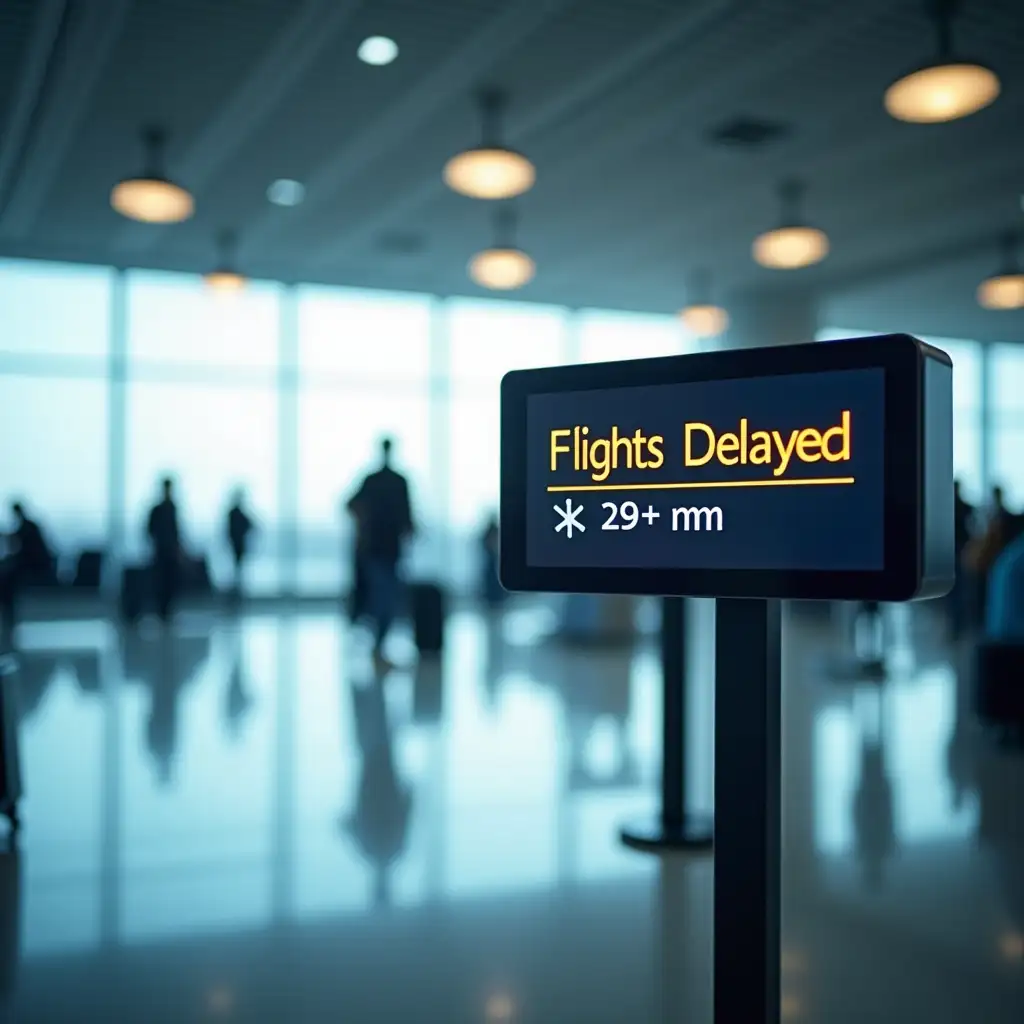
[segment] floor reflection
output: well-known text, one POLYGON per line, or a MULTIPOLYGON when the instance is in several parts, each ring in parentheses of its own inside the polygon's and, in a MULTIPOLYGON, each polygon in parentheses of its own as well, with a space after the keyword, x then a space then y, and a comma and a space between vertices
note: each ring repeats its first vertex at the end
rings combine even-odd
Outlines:
MULTIPOLYGON (((16 663, 27 823, 20 850, 0 853, 0 992, 32 1019, 193 1020, 212 1015, 257 1020, 375 1019, 593 1021, 708 1019, 712 862, 647 859, 618 844, 618 825, 653 809, 659 771, 660 685, 656 647, 643 637, 629 649, 576 649, 553 640, 546 608, 514 605, 504 615, 455 614, 443 659, 418 661, 406 636, 396 637, 396 670, 375 676, 365 637, 327 613, 184 617, 170 632, 154 627, 123 634, 101 623, 32 625, 16 663)), ((960 653, 935 654, 935 631, 902 610, 885 626, 889 656, 884 680, 830 672, 848 643, 827 619, 790 615, 786 629, 786 937, 783 961, 785 1018, 804 1021, 977 1020, 992 1024, 1024 1019, 1024 756, 975 728, 960 653)), ((710 798, 711 680, 707 608, 695 607, 691 716, 692 799, 700 806, 710 798)))

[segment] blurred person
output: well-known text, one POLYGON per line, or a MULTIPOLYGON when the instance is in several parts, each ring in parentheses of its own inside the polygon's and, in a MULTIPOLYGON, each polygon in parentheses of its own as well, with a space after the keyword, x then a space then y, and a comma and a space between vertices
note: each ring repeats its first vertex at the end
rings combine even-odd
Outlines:
POLYGON ((231 506, 227 516, 226 533, 234 562, 234 596, 239 599, 242 595, 244 565, 249 553, 250 541, 256 528, 254 520, 245 510, 245 491, 239 487, 234 493, 231 506))
POLYGON ((165 622, 170 621, 180 590, 182 553, 178 511, 174 495, 174 481, 166 476, 161 483, 161 498, 150 511, 147 523, 147 532, 152 548, 152 574, 154 595, 159 617, 165 622))
POLYGON ((1024 643, 1024 533, 1015 538, 997 557, 989 575, 985 630, 988 640, 1024 643))
POLYGON ((956 480, 954 484, 954 530, 955 582, 949 598, 949 617, 951 632, 954 638, 959 637, 971 621, 971 603, 972 585, 971 572, 965 561, 965 554, 972 539, 975 526, 977 509, 963 498, 960 481, 956 480))
POLYGON ((55 559, 39 524, 28 515, 22 502, 16 500, 11 507, 16 528, 7 536, 8 552, 0 567, 0 612, 5 633, 13 629, 16 618, 18 597, 25 587, 34 584, 50 584, 56 582, 55 559))
POLYGON ((975 507, 963 498, 960 480, 954 480, 954 543, 958 561, 971 538, 977 511, 975 507))
POLYGON ((1009 540, 1009 530, 1012 519, 1004 502, 1004 493, 1002 487, 996 485, 992 490, 983 525, 970 540, 964 552, 964 564, 973 577, 971 585, 977 618, 982 623, 987 622, 987 605, 989 589, 989 577, 996 561, 1009 540))
POLYGON ((375 633, 374 655, 378 663, 385 663, 384 645, 398 611, 401 594, 401 583, 399 566, 405 543, 414 530, 408 484, 404 476, 391 466, 393 443, 389 437, 381 440, 381 466, 365 478, 346 506, 356 521, 359 556, 366 575, 366 600, 368 616, 374 621, 375 633))
POLYGON ((492 609, 501 605, 506 597, 506 593, 500 582, 499 571, 500 545, 498 518, 492 514, 488 519, 481 537, 482 562, 481 587, 482 596, 486 605, 492 609))

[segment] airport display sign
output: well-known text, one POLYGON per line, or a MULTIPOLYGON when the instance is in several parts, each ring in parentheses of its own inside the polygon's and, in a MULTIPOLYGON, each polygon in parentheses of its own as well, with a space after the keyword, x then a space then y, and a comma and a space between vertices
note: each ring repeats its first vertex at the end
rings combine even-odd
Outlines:
POLYGON ((900 600, 947 591, 952 578, 952 367, 947 355, 904 334, 821 345, 804 345, 510 372, 502 382, 502 580, 512 590, 900 600))

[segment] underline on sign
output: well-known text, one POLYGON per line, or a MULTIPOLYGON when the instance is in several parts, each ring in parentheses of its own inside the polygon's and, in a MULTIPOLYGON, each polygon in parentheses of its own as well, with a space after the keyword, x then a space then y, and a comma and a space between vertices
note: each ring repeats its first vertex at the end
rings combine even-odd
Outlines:
POLYGON ((855 477, 826 477, 820 478, 767 479, 760 480, 696 482, 698 481, 621 484, 549 485, 546 489, 548 493, 619 491, 663 490, 688 490, 722 488, 785 487, 851 485, 855 483, 855 477))

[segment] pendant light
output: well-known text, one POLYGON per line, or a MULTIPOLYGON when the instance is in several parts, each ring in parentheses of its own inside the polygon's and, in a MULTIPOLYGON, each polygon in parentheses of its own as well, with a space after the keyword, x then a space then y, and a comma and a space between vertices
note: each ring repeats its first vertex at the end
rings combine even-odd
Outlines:
POLYGON ((445 166, 443 174, 445 183, 455 192, 474 198, 493 200, 512 198, 529 190, 535 182, 536 174, 534 166, 524 155, 501 144, 501 119, 506 103, 504 94, 496 90, 486 90, 480 96, 483 129, 481 146, 464 151, 451 158, 445 166))
POLYGON ((535 276, 536 266, 534 260, 525 252, 516 246, 514 238, 517 225, 516 213, 510 206, 497 210, 496 220, 495 245, 475 254, 468 263, 468 272, 471 279, 480 286, 492 290, 515 290, 528 283, 535 276))
POLYGON ((190 192, 167 177, 164 170, 164 148, 166 140, 165 132, 158 128, 148 128, 143 133, 145 160, 143 171, 140 175, 123 180, 113 187, 110 198, 112 208, 127 218, 145 223, 168 224, 181 222, 191 217, 194 211, 194 199, 190 192))
POLYGON ((1016 251, 1019 239, 1017 235, 1011 232, 1002 237, 1001 246, 1003 253, 1003 261, 999 272, 981 282, 976 291, 977 300, 982 307, 992 310, 1014 310, 1024 308, 1024 275, 1016 258, 1016 251))
POLYGON ((711 301, 711 274, 706 270, 697 270, 691 276, 688 304, 680 311, 679 316, 687 330, 696 338, 713 338, 722 334, 728 329, 729 319, 727 311, 711 301))
POLYGON ((998 97, 1001 88, 999 79, 993 70, 979 63, 954 57, 952 47, 952 21, 960 6, 959 0, 928 0, 929 13, 937 31, 938 51, 936 60, 905 75, 891 85, 885 93, 884 102, 887 112, 897 120, 913 123, 943 123, 966 117, 988 106, 998 97))
POLYGON ((755 239, 752 248, 753 259, 763 266, 774 269, 798 269, 818 263, 827 256, 830 248, 828 236, 820 229, 803 223, 801 217, 801 204, 805 186, 800 180, 792 179, 782 183, 779 188, 782 212, 779 226, 760 235, 755 239))
POLYGON ((237 246, 237 238, 234 232, 223 231, 218 238, 219 262, 213 270, 204 275, 204 282, 209 289, 215 292, 225 294, 237 293, 246 286, 246 278, 236 269, 235 260, 235 253, 237 246))

